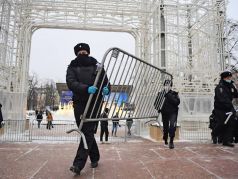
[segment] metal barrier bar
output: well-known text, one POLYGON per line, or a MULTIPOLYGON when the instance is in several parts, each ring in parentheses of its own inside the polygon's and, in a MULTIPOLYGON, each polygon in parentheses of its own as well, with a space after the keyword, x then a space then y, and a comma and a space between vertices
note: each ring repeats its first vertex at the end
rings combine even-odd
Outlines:
MULTIPOLYGON (((172 75, 140 59, 118 48, 110 48, 105 54, 95 80, 94 85, 95 86, 99 87, 98 91, 101 91, 104 86, 105 82, 107 78, 111 86, 114 86, 114 91, 112 91, 101 101, 98 108, 96 108, 100 93, 90 95, 85 109, 83 114, 81 118, 81 122, 79 126, 79 131, 81 131, 84 122, 106 120, 115 120, 138 119, 147 119, 152 118, 157 119, 158 115, 158 111, 154 107, 155 100, 159 94, 160 101, 158 104, 160 108, 162 106, 165 92, 165 87, 169 85, 172 81, 172 75), (104 110, 105 108, 109 108, 109 116, 107 119, 98 117, 104 110), (106 70, 104 75, 102 78, 101 75, 103 70, 106 70), (129 105, 133 106, 131 110, 127 108, 128 104, 129 105), (118 114, 118 116, 114 118, 115 114, 118 114), (94 97, 95 101, 91 101, 94 97), (99 81, 100 78, 103 81, 99 81), (89 107, 93 105, 93 108, 89 107)), ((84 138, 83 133, 79 133, 83 136, 84 138)), ((76 129, 72 131, 77 131, 76 129)))
MULTIPOLYGON (((46 141, 62 141, 79 142, 81 136, 76 133, 69 135, 65 134, 66 131, 76 127, 75 121, 68 121, 54 120, 53 123, 54 127, 50 130, 46 130, 46 122, 42 122, 39 130, 36 120, 31 123, 28 120, 5 120, 5 124, 3 128, 0 129, 0 142, 20 142, 39 141, 37 140, 46 141)), ((179 124, 180 127, 176 130, 179 130, 179 139, 182 140, 197 142, 211 140, 211 131, 208 127, 209 123, 205 121, 191 121, 180 121, 179 124)), ((133 123, 132 130, 132 136, 127 136, 127 130, 126 121, 120 121, 121 127, 117 130, 118 135, 117 137, 111 136, 112 123, 109 121, 109 136, 108 140, 110 143, 119 142, 123 142, 132 139, 136 136, 135 133, 135 122, 133 123)), ((100 126, 96 135, 96 139, 99 143, 100 130, 100 126)))

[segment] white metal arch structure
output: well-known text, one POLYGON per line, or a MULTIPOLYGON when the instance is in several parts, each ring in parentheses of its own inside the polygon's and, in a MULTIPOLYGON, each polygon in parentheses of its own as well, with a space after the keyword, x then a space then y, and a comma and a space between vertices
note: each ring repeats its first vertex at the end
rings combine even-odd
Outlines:
POLYGON ((105 31, 127 32, 133 35, 136 40, 136 56, 173 74, 175 87, 178 90, 183 101, 181 111, 182 118, 187 115, 191 118, 198 117, 198 115, 208 113, 211 109, 214 84, 218 76, 218 72, 224 68, 227 62, 224 61, 224 56, 223 33, 225 14, 225 0, 112 0, 85 0, 81 1, 73 0, 0 0, 0 98, 3 108, 5 119, 16 119, 23 118, 23 112, 25 107, 28 78, 29 58, 32 32, 40 28, 51 28, 74 29, 105 31))

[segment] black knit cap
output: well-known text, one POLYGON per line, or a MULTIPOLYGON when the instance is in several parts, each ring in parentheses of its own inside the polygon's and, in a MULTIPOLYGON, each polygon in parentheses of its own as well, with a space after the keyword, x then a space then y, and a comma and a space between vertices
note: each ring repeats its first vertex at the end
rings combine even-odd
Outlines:
POLYGON ((225 71, 221 73, 220 76, 222 79, 228 77, 232 76, 232 73, 229 71, 225 71))
POLYGON ((87 54, 90 54, 90 48, 88 44, 84 43, 81 43, 77 44, 74 48, 75 55, 77 56, 79 51, 81 50, 85 50, 89 53, 87 54))

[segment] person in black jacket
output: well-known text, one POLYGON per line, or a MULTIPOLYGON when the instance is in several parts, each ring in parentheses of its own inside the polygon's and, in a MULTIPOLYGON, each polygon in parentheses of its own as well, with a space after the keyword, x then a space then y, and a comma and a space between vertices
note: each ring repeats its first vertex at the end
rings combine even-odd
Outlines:
MULTIPOLYGON (((86 118, 98 118, 101 113, 101 103, 103 99, 103 95, 108 95, 110 88, 109 83, 104 69, 103 68, 97 86, 93 86, 96 77, 100 67, 101 67, 95 58, 89 56, 90 52, 90 48, 88 44, 84 43, 78 43, 74 48, 74 52, 77 57, 73 60, 71 62, 67 69, 66 80, 68 88, 73 92, 73 101, 74 113, 76 121, 77 126, 79 127, 81 121, 81 117, 84 112, 90 94, 94 94, 86 116, 86 118), (102 90, 98 90, 100 87, 102 83, 102 90)), ((95 139, 94 134, 97 129, 98 122, 88 122, 84 123, 81 130, 85 136, 88 146, 88 150, 84 149, 82 139, 80 142, 76 156, 74 160, 73 165, 70 169, 73 173, 80 174, 80 172, 84 167, 89 155, 91 162, 91 167, 93 168, 97 167, 100 156, 97 144, 95 139)))
POLYGON ((235 146, 231 143, 231 139, 233 134, 235 119, 235 114, 236 112, 233 106, 232 102, 233 98, 237 98, 238 96, 237 90, 233 84, 233 82, 231 79, 233 74, 229 71, 225 71, 220 74, 221 79, 218 85, 216 86, 215 90, 214 105, 215 117, 217 122, 215 127, 212 132, 212 136, 221 136, 222 134, 222 142, 224 146, 234 147, 235 146), (233 113, 229 120, 227 122, 226 118, 227 120, 228 115, 225 114, 229 112, 233 113))
POLYGON ((40 128, 40 125, 43 119, 43 111, 40 110, 39 112, 37 111, 36 115, 36 119, 38 123, 38 128, 40 128))
MULTIPOLYGON (((113 121, 112 119, 112 136, 118 137, 117 136, 117 130, 118 126, 121 127, 120 123, 119 125, 119 120, 118 119, 114 119, 113 121)), ((112 117, 115 118, 119 118, 119 114, 117 111, 115 116, 112 117)))
MULTIPOLYGON (((104 120, 100 121, 101 125, 100 138, 100 142, 104 143, 103 142, 103 136, 105 132, 105 140, 106 144, 108 141, 108 137, 109 133, 108 128, 108 122, 107 120, 104 120)), ((105 109, 101 116, 103 118, 108 118, 109 109, 107 108, 105 108, 105 109)))
MULTIPOLYGON (((178 92, 172 91, 174 90, 169 89, 168 92, 164 94, 165 99, 161 109, 162 118, 163 126, 163 139, 165 143, 165 145, 168 145, 168 133, 170 138, 169 144, 169 148, 172 149, 174 148, 174 144, 173 142, 175 135, 176 127, 177 123, 178 109, 179 109, 178 107, 180 103, 180 99, 178 95, 178 92)), ((172 82, 170 85, 171 85, 172 88, 172 82)))
POLYGON ((0 128, 4 127, 3 126, 3 118, 1 108, 2 108, 2 104, 0 102, 0 128))

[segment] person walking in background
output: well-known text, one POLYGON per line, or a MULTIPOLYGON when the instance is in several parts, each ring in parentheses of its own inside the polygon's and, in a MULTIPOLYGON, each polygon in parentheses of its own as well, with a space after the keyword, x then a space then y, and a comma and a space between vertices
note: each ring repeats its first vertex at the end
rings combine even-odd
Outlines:
POLYGON ((41 110, 37 113, 36 118, 36 119, 38 123, 38 128, 40 128, 40 125, 43 119, 43 112, 41 110))
MULTIPOLYGON (((118 125, 120 128, 119 120, 117 119, 113 120, 112 121, 112 125, 113 123, 112 130, 112 136, 118 137, 117 136, 117 131, 118 125)), ((117 111, 115 116, 112 117, 115 118, 119 118, 119 114, 117 111)))
MULTIPOLYGON (((232 77, 232 73, 229 71, 225 71, 220 74, 221 79, 219 83, 216 87, 215 89, 214 106, 214 110, 216 121, 217 121, 215 126, 212 132, 212 137, 221 136, 222 134, 222 142, 224 146, 233 147, 235 145, 231 143, 234 132, 235 119, 236 111, 232 103, 233 98, 237 98, 238 94, 237 90, 233 84, 232 77), (228 115, 225 114, 229 112, 233 113, 231 117, 230 117, 228 121, 227 120, 228 115)), ((215 142, 213 138, 213 143, 217 143, 215 142)))
MULTIPOLYGON (((128 126, 128 131, 127 133, 130 137, 131 135, 131 128, 133 123, 133 119, 127 119, 126 122, 127 128, 128 126)), ((131 115, 127 116, 130 117, 130 116, 131 115)))
MULTIPOLYGON (((92 118, 98 118, 101 113, 101 105, 104 95, 108 95, 110 90, 110 85, 104 69, 99 67, 101 66, 94 57, 89 56, 90 52, 90 48, 88 44, 84 43, 78 43, 74 48, 74 52, 77 57, 73 60, 71 62, 67 69, 66 80, 68 88, 73 92, 73 100, 74 114, 76 121, 77 126, 79 127, 81 122, 81 117, 84 112, 86 105, 90 95, 94 94, 90 105, 86 115, 88 119, 92 113, 92 118), (102 69, 97 86, 93 86, 99 69, 102 69), (102 85, 102 88, 99 92, 98 88, 102 85), (95 109, 93 107, 95 103, 95 109)), ((89 155, 91 162, 91 167, 95 169, 98 165, 98 162, 100 158, 99 150, 94 136, 95 130, 96 132, 98 122, 87 122, 83 124, 81 131, 85 136, 88 146, 88 150, 84 149, 82 138, 81 138, 79 146, 73 164, 70 168, 71 171, 77 174, 79 174, 84 167, 89 155)))
POLYGON ((2 104, 0 102, 0 128, 4 127, 3 126, 3 122, 2 109, 1 111, 2 107, 2 104))
MULTIPOLYGON (((100 138, 100 142, 103 143, 103 136, 105 132, 105 142, 108 143, 108 137, 109 133, 108 128, 108 122, 107 120, 104 120, 100 121, 101 125, 100 138)), ((102 113, 101 118, 108 118, 109 110, 108 108, 105 108, 104 112, 102 113)))
POLYGON ((174 148, 174 142, 173 144, 176 129, 178 112, 179 108, 178 107, 180 103, 180 99, 178 95, 178 92, 171 90, 172 86, 172 81, 168 84, 166 81, 164 84, 165 88, 164 91, 159 93, 158 96, 162 95, 160 94, 165 94, 164 97, 164 102, 160 110, 158 107, 159 104, 156 104, 155 106, 159 113, 160 111, 162 115, 163 129, 163 138, 165 145, 168 145, 168 134, 170 138, 169 144, 169 148, 172 149, 174 148))
POLYGON ((52 125, 53 117, 51 112, 47 110, 46 112, 47 118, 47 129, 51 130, 52 125))

